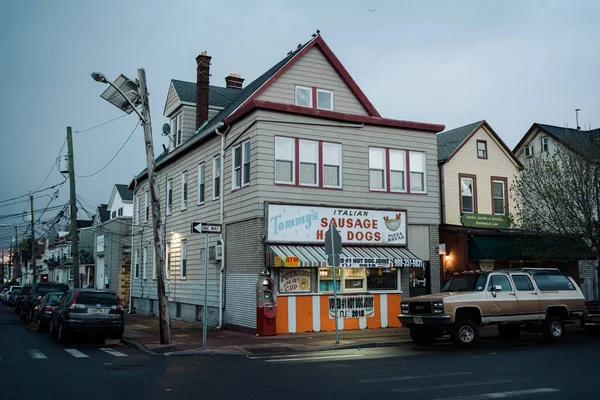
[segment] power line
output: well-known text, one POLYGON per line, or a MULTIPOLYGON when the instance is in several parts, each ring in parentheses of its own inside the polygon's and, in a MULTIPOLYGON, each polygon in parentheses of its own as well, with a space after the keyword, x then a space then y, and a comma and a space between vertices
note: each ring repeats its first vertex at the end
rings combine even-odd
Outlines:
POLYGON ((62 145, 58 155, 53 164, 48 174, 43 182, 39 186, 36 190, 37 190, 44 185, 50 176, 55 167, 62 152, 66 143, 66 137, 62 145))
POLYGON ((75 174, 75 176, 82 178, 88 178, 93 176, 99 173, 107 167, 118 155, 128 142, 133 135, 137 129, 141 121, 139 119, 136 125, 131 133, 123 144, 113 157, 101 168, 99 170, 92 174, 86 175, 79 175, 75 174))
POLYGON ((75 131, 75 133, 80 133, 89 131, 100 127, 108 124, 124 117, 130 115, 128 114, 124 114, 120 116, 108 121, 98 125, 94 126, 93 127, 75 131))
MULTIPOLYGON (((27 213, 25 212, 21 212, 23 213, 8 214, 4 215, 0 215, 0 219, 10 218, 22 216, 23 215, 27 213)), ((44 210, 46 211, 50 211, 59 209, 63 206, 55 206, 53 207, 51 207, 44 210)), ((43 210, 34 210, 34 213, 40 212, 43 210)))
POLYGON ((16 200, 21 198, 28 197, 33 194, 42 192, 48 190, 53 189, 63 184, 66 180, 66 177, 64 181, 54 185, 47 187, 43 189, 40 189, 30 193, 22 195, 12 198, 0 201, 0 204, 16 200))

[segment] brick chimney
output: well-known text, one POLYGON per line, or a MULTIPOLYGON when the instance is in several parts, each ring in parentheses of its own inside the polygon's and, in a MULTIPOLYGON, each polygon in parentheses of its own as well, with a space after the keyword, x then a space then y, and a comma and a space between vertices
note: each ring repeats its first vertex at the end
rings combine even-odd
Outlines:
POLYGON ((243 85, 244 79, 238 74, 231 73, 229 76, 225 77, 226 85, 227 88, 242 89, 243 85))
POLYGON ((196 58, 197 64, 197 73, 196 96, 196 130, 205 122, 208 120, 209 94, 209 87, 210 65, 211 57, 207 55, 207 52, 203 52, 196 58))

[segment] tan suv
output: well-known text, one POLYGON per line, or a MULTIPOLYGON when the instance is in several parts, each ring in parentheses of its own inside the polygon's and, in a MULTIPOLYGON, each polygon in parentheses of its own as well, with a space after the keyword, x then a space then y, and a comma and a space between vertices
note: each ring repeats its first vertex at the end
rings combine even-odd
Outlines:
POLYGON ((585 298, 580 289, 571 277, 566 276, 557 269, 543 268, 530 268, 485 272, 468 272, 454 275, 447 283, 441 293, 411 298, 401 301, 401 313, 398 317, 403 326, 410 329, 411 338, 416 344, 427 345, 437 338, 448 334, 457 347, 466 348, 474 346, 479 340, 479 327, 492 324, 497 325, 500 336, 508 340, 514 340, 518 338, 522 327, 528 330, 541 330, 547 340, 558 340, 565 336, 565 322, 578 318, 583 314, 585 298))

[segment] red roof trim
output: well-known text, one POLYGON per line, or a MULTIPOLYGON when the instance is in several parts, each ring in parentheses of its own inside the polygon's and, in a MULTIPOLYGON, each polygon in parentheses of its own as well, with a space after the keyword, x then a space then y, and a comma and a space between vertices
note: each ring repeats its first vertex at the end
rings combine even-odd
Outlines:
POLYGON ((317 46, 324 56, 348 87, 368 114, 375 117, 381 117, 380 115, 359 87, 339 60, 327 45, 320 35, 309 43, 270 78, 256 91, 245 101, 245 104, 254 100, 259 96, 275 81, 313 47, 317 46))
POLYGON ((428 131, 435 133, 441 132, 445 129, 445 125, 407 121, 390 119, 372 116, 367 116, 354 114, 350 114, 286 104, 260 100, 253 100, 246 103, 235 112, 225 119, 224 123, 228 125, 245 116, 255 109, 260 109, 323 118, 358 123, 363 123, 368 125, 383 126, 408 129, 428 131))

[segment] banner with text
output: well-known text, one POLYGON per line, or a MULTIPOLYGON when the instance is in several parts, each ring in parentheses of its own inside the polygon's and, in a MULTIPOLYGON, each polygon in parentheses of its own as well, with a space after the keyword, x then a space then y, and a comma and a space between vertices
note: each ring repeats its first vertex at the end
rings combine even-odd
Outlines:
POLYGON ((406 219, 407 215, 405 210, 393 211, 371 210, 365 209, 334 207, 321 207, 274 204, 269 204, 267 212, 268 226, 267 242, 322 244, 330 223, 334 224, 341 235, 343 244, 368 244, 407 245, 406 233, 407 227, 406 219))
MULTIPOLYGON (((337 306, 338 318, 349 318, 370 317, 374 316, 374 295, 361 295, 357 296, 337 296, 337 306)), ((329 310, 329 319, 335 319, 335 306, 334 297, 332 296, 328 298, 329 310)))

